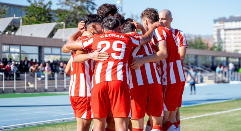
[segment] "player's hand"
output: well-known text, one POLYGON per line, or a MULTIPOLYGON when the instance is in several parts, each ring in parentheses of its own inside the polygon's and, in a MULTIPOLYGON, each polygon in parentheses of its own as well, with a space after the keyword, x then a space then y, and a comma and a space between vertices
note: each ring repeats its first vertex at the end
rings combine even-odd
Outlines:
POLYGON ((108 53, 104 52, 99 52, 103 49, 97 49, 97 50, 91 53, 88 54, 90 55, 89 58, 96 61, 102 61, 106 60, 109 56, 108 53))
POLYGON ((134 24, 137 29, 143 29, 144 27, 139 23, 135 21, 131 22, 134 24))
POLYGON ((134 58, 131 64, 131 68, 135 69, 135 70, 141 67, 145 62, 145 61, 141 59, 143 58, 134 58))
POLYGON ((153 26, 152 24, 153 28, 158 28, 156 27, 161 26, 161 23, 159 22, 155 22, 154 24, 153 22, 153 26))
POLYGON ((75 37, 76 40, 78 37, 81 37, 85 30, 78 30, 78 32, 75 37))
POLYGON ((84 21, 80 21, 78 24, 78 30, 81 31, 86 31, 85 24, 85 22, 84 21))

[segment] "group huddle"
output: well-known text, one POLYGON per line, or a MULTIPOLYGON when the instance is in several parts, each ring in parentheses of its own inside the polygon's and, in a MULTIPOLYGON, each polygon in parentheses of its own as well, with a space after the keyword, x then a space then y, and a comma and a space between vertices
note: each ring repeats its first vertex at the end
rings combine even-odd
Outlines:
POLYGON ((69 92, 71 104, 73 108, 77 122, 77 131, 89 131, 92 118, 94 122, 92 129, 94 131, 112 131, 116 130, 123 131, 143 131, 145 126, 145 131, 176 131, 180 130, 180 116, 179 107, 181 107, 183 90, 185 85, 185 77, 182 64, 185 58, 187 43, 183 32, 177 29, 171 28, 171 23, 173 19, 170 11, 166 9, 162 10, 158 13, 156 9, 148 8, 142 12, 141 17, 142 21, 142 25, 131 18, 124 19, 124 17, 119 14, 116 6, 112 4, 103 4, 98 9, 96 14, 91 14, 86 16, 84 22, 80 22, 78 26, 79 31, 72 35, 62 49, 65 54, 71 52, 72 56, 69 61, 65 70, 70 76, 69 92), (145 113, 149 116, 148 122, 144 123, 145 113), (143 32, 138 34, 137 30, 143 32))

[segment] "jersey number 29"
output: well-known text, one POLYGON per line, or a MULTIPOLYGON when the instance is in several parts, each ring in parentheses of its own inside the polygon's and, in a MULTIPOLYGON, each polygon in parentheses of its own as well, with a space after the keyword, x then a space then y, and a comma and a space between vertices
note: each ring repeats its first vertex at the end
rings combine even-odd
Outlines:
MULTIPOLYGON (((121 53, 118 57, 116 54, 117 53, 111 53, 111 55, 114 59, 118 59, 119 60, 124 58, 125 51, 126 45, 124 42, 120 41, 114 41, 112 45, 112 49, 115 51, 117 51, 121 53), (118 46, 116 45, 121 44, 121 48, 116 47, 118 46)), ((111 44, 109 41, 102 41, 98 43, 97 48, 101 48, 101 45, 103 44, 107 45, 99 52, 104 52, 110 48, 111 44)))

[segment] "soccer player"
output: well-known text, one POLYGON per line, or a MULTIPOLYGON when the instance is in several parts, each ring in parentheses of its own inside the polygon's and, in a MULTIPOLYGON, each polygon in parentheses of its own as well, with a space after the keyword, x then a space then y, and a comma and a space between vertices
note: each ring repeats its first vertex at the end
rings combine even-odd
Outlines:
MULTIPOLYGON (((144 122, 145 112, 149 116, 151 121, 153 131, 154 130, 163 130, 161 129, 162 121, 162 116, 163 104, 159 104, 164 102, 163 101, 162 94, 162 89, 160 77, 158 73, 157 67, 155 62, 149 62, 147 63, 146 63, 136 70, 131 68, 129 78, 130 76, 131 102, 131 111, 132 131, 143 131, 144 126, 144 122)), ((154 54, 151 43, 148 43, 144 45, 139 47, 137 47, 132 49, 132 54, 130 58, 130 61, 135 60, 133 59, 138 58, 149 55, 154 54)), ((121 26, 121 32, 125 34, 130 34, 134 36, 140 36, 140 35, 136 33, 136 28, 134 24, 132 22, 128 21, 121 26)), ((162 56, 161 56, 159 60, 166 58, 162 56)))
MULTIPOLYGON (((72 51, 72 55, 67 65, 66 70, 65 68, 66 73, 71 74, 69 90, 70 99, 72 107, 74 111, 77 122, 77 131, 88 131, 92 120, 91 115, 92 115, 91 110, 90 101, 91 97, 91 82, 93 71, 93 66, 94 68, 93 62, 92 60, 88 60, 83 63, 76 63, 74 62, 76 51, 72 51)), ((79 36, 74 39, 80 40, 88 37, 94 34, 98 34, 102 33, 102 28, 101 24, 102 20, 102 16, 93 14, 91 15, 87 15, 85 18, 85 24, 87 28, 87 30, 82 36, 82 37, 79 36)), ((92 51, 90 50, 85 50, 85 52, 89 52, 89 59, 90 58, 96 60, 103 60, 105 59, 98 58, 98 54, 105 55, 107 55, 103 53, 95 52, 90 53, 92 51)), ((78 33, 79 35, 83 34, 78 32, 71 37, 75 37, 78 33)), ((66 47, 61 48, 65 51, 69 50, 64 48, 66 47)))
POLYGON ((107 52, 109 55, 108 59, 103 62, 97 62, 92 82, 93 82, 93 87, 91 91, 91 101, 92 99, 91 107, 93 112, 94 122, 94 130, 104 130, 107 116, 111 109, 115 122, 115 126, 116 130, 127 130, 129 120, 128 116, 130 111, 130 98, 128 82, 128 60, 133 46, 139 46, 144 44, 150 41, 153 35, 153 30, 161 24, 157 21, 150 30, 143 36, 136 38, 130 35, 126 35, 118 32, 120 32, 120 23, 118 19, 114 16, 110 16, 103 19, 102 23, 104 30, 105 34, 101 35, 95 35, 92 37, 82 41, 78 42, 71 39, 67 42, 66 47, 71 50, 78 50, 87 49, 91 47, 94 51, 101 47, 101 52, 107 52))
MULTIPOLYGON (((175 126, 170 122, 168 118, 169 118, 170 111, 175 112, 181 92, 182 82, 186 80, 185 79, 183 69, 181 62, 180 57, 178 50, 178 43, 177 45, 176 39, 172 32, 172 31, 165 27, 161 26, 160 26, 154 31, 153 44, 156 45, 160 45, 158 44, 166 45, 167 57, 167 58, 160 61, 160 71, 162 78, 162 84, 165 90, 164 95, 164 114, 163 123, 162 127, 164 131, 171 130, 177 130, 175 126)), ((153 18, 160 17, 158 17, 158 13, 155 9, 151 8, 149 8, 144 11, 143 12, 141 16, 144 28, 145 27, 148 31, 148 27, 152 25, 152 22, 159 21, 159 19, 157 20, 153 18)), ((146 62, 154 61, 155 59, 154 57, 158 58, 157 55, 153 54, 155 55, 151 55, 136 59, 132 64, 132 67, 136 68, 146 62)), ((158 46, 157 51, 159 50, 163 50, 165 48, 161 48, 158 46)))
MULTIPOLYGON (((159 22, 160 22, 162 26, 164 26, 169 29, 171 29, 175 36, 179 46, 179 50, 180 58, 183 66, 183 63, 185 59, 186 49, 188 46, 185 36, 185 35, 182 31, 177 29, 173 29, 171 26, 171 23, 173 19, 172 17, 172 13, 168 10, 166 9, 159 11, 159 22)), ((181 93, 177 106, 176 112, 177 113, 171 112, 169 118, 172 123, 176 126, 179 131, 180 129, 180 109, 182 101, 182 96, 184 89, 185 85, 185 81, 183 81, 182 84, 182 91, 179 93, 181 93), (176 120, 173 119, 177 118, 176 119, 176 120), (175 116, 176 113, 176 117, 175 116)))
MULTIPOLYGON (((105 3, 106 4, 102 4, 97 10, 97 14, 101 15, 102 17, 103 15, 103 19, 104 18, 108 16, 113 16, 117 17, 117 13, 118 11, 117 7, 113 4, 109 4, 105 3)), ((81 28, 84 28, 85 26, 84 20, 83 22, 82 20, 79 24, 80 29, 81 28)))

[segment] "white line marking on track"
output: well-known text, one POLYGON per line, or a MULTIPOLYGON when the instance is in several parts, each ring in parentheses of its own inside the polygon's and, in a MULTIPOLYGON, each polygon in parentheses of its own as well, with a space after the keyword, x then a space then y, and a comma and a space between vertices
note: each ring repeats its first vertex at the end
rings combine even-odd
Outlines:
POLYGON ((180 120, 186 120, 196 118, 200 118, 201 117, 213 115, 226 113, 236 111, 241 110, 241 108, 236 108, 238 109, 235 109, 224 111, 212 113, 202 115, 190 117, 184 118, 180 120))
POLYGON ((14 125, 4 126, 0 127, 0 130, 4 130, 9 129, 18 128, 31 126, 40 125, 53 123, 57 123, 67 121, 74 121, 75 119, 75 117, 72 117, 68 118, 64 118, 60 119, 50 120, 42 121, 29 123, 19 124, 14 125))

